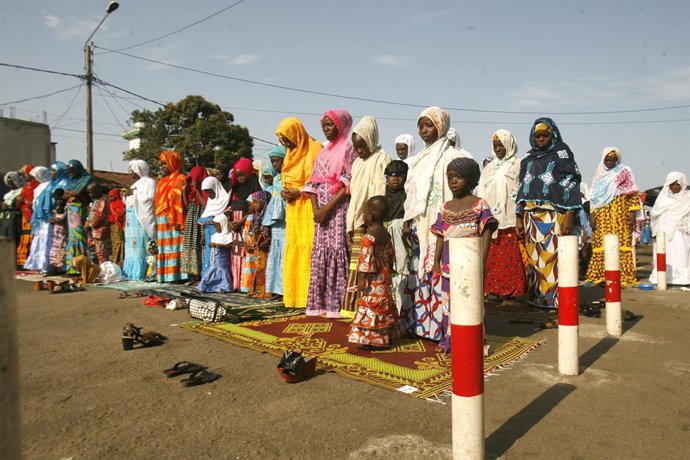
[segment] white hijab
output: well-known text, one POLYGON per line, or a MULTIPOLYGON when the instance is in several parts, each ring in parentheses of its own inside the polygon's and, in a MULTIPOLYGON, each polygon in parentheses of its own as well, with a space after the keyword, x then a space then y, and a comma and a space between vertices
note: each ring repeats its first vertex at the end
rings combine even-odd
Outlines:
MULTIPOLYGON (((517 145, 514 135, 509 130, 501 129, 492 134, 492 151, 493 149, 493 140, 499 140, 506 150, 506 154, 500 161, 494 152, 493 160, 487 164, 482 173, 477 191, 480 197, 484 198, 490 206, 491 212, 498 221, 500 230, 515 227, 515 211, 516 198, 519 185, 519 176, 521 160, 516 157, 517 145)), ((493 237, 498 237, 497 232, 494 232, 493 237)))
POLYGON ((206 206, 201 216, 201 218, 223 214, 229 203, 229 195, 218 179, 212 176, 208 176, 202 181, 201 188, 202 191, 207 190, 212 190, 216 196, 212 200, 209 196, 206 206))
POLYGON ((385 175, 385 169, 391 159, 379 144, 379 135, 377 123, 374 117, 366 116, 353 128, 352 132, 360 136, 366 143, 372 153, 367 159, 356 158, 352 166, 352 175, 350 183, 350 199, 346 219, 347 232, 354 231, 364 224, 363 215, 364 205, 369 198, 378 195, 385 195, 386 182, 385 175))
POLYGON ((687 178, 683 173, 677 172, 672 172, 667 175, 662 191, 659 194, 651 211, 651 226, 654 236, 659 232, 666 232, 666 236, 667 240, 672 239, 675 232, 679 230, 686 232, 690 232, 690 190, 687 190, 687 178), (673 194, 670 189, 670 185, 677 181, 682 188, 677 194, 673 194), (666 226, 660 227, 660 217, 665 214, 664 222, 666 226))
POLYGON ((232 243, 233 237, 230 231, 229 226, 228 220, 226 215, 221 213, 213 218, 213 222, 219 223, 221 228, 220 232, 214 233, 211 237, 211 242, 216 244, 227 245, 232 243))
POLYGON ((415 150, 416 144, 413 136, 409 134, 401 134, 396 137, 395 142, 396 146, 400 143, 408 146, 408 157, 404 160, 409 166, 411 163, 411 159, 416 155, 415 150))
POLYGON ((154 202, 156 187, 156 181, 149 176, 149 166, 144 160, 132 160, 129 165, 129 169, 140 177, 130 188, 133 192, 132 195, 128 196, 126 202, 128 207, 134 206, 135 212, 137 219, 144 229, 149 239, 156 240, 155 213, 155 207, 154 202))
POLYGON ((49 186, 50 174, 50 170, 43 166, 37 166, 32 169, 29 174, 35 178, 40 184, 34 189, 33 194, 33 198, 34 206, 36 201, 43 191, 49 186))

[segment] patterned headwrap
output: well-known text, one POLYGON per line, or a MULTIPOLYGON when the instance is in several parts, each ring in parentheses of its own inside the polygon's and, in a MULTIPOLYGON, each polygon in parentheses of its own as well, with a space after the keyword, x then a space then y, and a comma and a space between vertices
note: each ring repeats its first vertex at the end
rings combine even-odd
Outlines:
POLYGON ((264 191, 259 191, 250 195, 249 201, 256 203, 258 209, 255 210, 252 214, 252 221, 249 227, 248 232, 249 235, 255 235, 261 232, 263 225, 262 223, 266 208, 266 206, 271 198, 271 193, 264 191))
POLYGON ((428 118, 433 123, 437 130, 439 138, 446 136, 450 127, 450 117, 448 113, 443 109, 439 107, 432 106, 425 109, 421 112, 417 120, 418 124, 421 118, 428 118))
POLYGON ((479 182, 481 172, 478 163, 474 160, 470 158, 456 158, 449 163, 446 170, 456 172, 459 176, 467 181, 471 189, 475 188, 479 182))

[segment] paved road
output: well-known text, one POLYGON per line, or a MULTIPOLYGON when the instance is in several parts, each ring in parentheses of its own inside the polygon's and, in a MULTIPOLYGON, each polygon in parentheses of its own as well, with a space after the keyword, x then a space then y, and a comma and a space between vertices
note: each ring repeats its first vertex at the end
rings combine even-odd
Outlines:
MULTIPOLYGON (((117 299, 117 291, 98 289, 59 295, 33 291, 30 283, 17 280, 24 452, 26 459, 181 458, 310 458, 318 459, 363 458, 449 458, 451 441, 450 406, 416 399, 326 373, 296 385, 285 384, 277 377, 274 357, 240 348, 169 325, 188 319, 185 312, 142 307, 137 299, 117 299), (181 360, 200 361, 224 375, 218 382, 194 388, 182 388, 175 379, 166 379, 160 371, 181 360), (123 352, 120 342, 121 326, 128 321, 155 329, 170 337, 170 343, 159 347, 123 352)), ((605 337, 604 319, 581 318, 581 376, 564 378, 557 375, 557 336, 554 330, 535 330, 534 324, 512 324, 507 318, 488 316, 488 333, 544 338, 547 343, 520 363, 487 380, 485 392, 486 449, 489 457, 542 459, 565 458, 687 459, 690 446, 690 293, 678 291, 650 292, 628 289, 623 291, 623 307, 642 316, 638 320, 625 323, 625 333, 619 341, 605 337)), ((580 289, 583 301, 604 295, 601 288, 580 289)))

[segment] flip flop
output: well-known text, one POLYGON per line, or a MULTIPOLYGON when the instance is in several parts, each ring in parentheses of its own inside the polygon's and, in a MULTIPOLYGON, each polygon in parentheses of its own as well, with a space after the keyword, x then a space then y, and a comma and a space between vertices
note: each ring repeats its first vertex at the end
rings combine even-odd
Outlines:
POLYGON ((201 369, 196 371, 191 374, 189 378, 181 380, 181 384, 186 387, 199 385, 211 382, 221 377, 220 375, 209 371, 205 369, 201 369))
POLYGON ((173 299, 170 297, 163 297, 155 295, 148 295, 143 302, 143 305, 147 306, 158 307, 163 306, 163 302, 164 303, 173 299))
POLYGON ((206 369, 205 366, 187 361, 183 361, 177 363, 171 368, 164 370, 163 373, 169 378, 178 376, 184 374, 197 372, 206 369))

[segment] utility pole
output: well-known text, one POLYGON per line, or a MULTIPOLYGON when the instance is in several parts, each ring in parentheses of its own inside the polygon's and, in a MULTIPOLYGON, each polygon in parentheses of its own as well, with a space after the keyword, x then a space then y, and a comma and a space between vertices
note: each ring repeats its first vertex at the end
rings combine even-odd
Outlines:
POLYGON ((84 48, 85 58, 86 97, 86 168, 91 176, 93 173, 93 127, 92 104, 92 66, 91 45, 87 43, 84 48))

